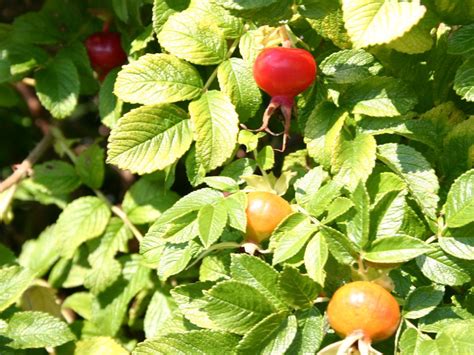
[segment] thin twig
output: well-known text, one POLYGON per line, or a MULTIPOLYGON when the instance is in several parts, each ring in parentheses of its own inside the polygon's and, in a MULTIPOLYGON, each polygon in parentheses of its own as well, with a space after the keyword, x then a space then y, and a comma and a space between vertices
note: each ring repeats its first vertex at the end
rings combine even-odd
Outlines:
POLYGON ((0 183, 0 193, 7 190, 7 189, 16 184, 29 175, 31 171, 33 166, 37 161, 47 150, 50 146, 52 142, 52 135, 48 132, 41 140, 22 163, 16 166, 15 170, 10 176, 0 183))

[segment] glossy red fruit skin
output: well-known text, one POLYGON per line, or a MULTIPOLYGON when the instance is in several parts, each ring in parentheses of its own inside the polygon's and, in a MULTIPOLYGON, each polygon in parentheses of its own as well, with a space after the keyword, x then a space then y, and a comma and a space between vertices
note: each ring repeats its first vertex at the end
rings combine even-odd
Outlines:
POLYGON ((400 312, 398 303, 392 295, 382 287, 377 284, 366 281, 355 281, 347 284, 338 289, 334 294, 329 303, 327 311, 328 319, 331 326, 337 333, 343 336, 347 336, 356 331, 361 331, 366 341, 370 342, 382 340, 386 339, 393 335, 398 327, 400 320, 400 312))
POLYGON ((123 65, 127 60, 127 56, 121 45, 120 34, 116 32, 98 32, 91 35, 86 39, 85 44, 92 67, 102 75, 104 75, 114 68, 123 65))
POLYGON ((277 96, 290 97, 292 98, 305 90, 313 83, 316 77, 317 69, 316 63, 311 53, 303 49, 279 47, 273 48, 266 48, 258 55, 254 64, 253 71, 254 77, 258 86, 267 93, 273 97, 277 96))
POLYGON ((269 237, 280 222, 286 217, 293 212, 289 203, 281 197, 273 193, 267 192, 249 192, 247 195, 248 202, 246 211, 247 221, 247 226, 245 239, 250 242, 256 243, 258 244, 269 237))

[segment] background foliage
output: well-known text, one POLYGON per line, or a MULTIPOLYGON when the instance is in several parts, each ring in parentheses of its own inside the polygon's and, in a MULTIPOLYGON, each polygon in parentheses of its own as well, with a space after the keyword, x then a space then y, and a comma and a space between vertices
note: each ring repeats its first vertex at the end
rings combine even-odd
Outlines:
MULTIPOLYGON (((474 1, 302 0, 97 1, 53 0, 39 2, 2 0, 0 32, 0 165, 2 178, 11 174, 10 166, 23 160, 39 140, 43 146, 32 171, 0 194, 0 353, 36 353, 54 348, 57 354, 254 353, 310 354, 338 339, 325 320, 327 297, 349 280, 367 279, 393 282, 393 293, 402 307, 403 319, 395 337, 374 346, 385 354, 472 353, 474 325, 474 169, 474 1), (252 75, 252 64, 262 48, 280 45, 280 25, 284 25, 294 45, 311 51, 319 65, 318 77, 314 85, 297 98, 298 117, 292 121, 291 138, 285 154, 273 153, 281 138, 241 129, 240 123, 257 128, 269 98, 258 89, 252 75), (277 227, 261 254, 250 256, 239 249, 246 226, 246 190, 273 190, 293 203, 295 212, 277 227), (103 14, 113 16, 112 30, 120 32, 129 63, 110 72, 102 83, 97 80, 82 42, 91 34, 101 30, 103 14)), ((274 117, 270 127, 278 131, 282 124, 274 117)))

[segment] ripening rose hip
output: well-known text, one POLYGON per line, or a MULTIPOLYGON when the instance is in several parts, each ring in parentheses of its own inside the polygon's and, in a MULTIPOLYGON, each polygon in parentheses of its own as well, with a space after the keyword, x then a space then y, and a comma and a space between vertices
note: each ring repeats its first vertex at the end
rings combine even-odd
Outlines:
POLYGON ((262 51, 256 59, 253 70, 255 80, 260 88, 273 97, 285 97, 288 101, 305 90, 312 84, 316 77, 316 63, 311 53, 303 49, 293 48, 275 47, 277 48, 267 48, 262 51))
POLYGON ((253 71, 254 77, 258 86, 272 97, 271 101, 264 114, 262 125, 258 130, 267 132, 273 134, 268 128, 268 123, 271 116, 277 108, 280 108, 285 120, 285 125, 282 150, 284 151, 289 132, 292 111, 294 104, 294 97, 308 88, 315 81, 317 70, 317 65, 311 53, 303 49, 280 47, 266 48, 258 55, 254 64, 253 71))
POLYGON ((366 281, 357 281, 346 284, 337 290, 332 297, 329 303, 327 311, 328 319, 331 326, 337 333, 345 337, 349 336, 357 332, 361 333, 365 342, 369 344, 373 341, 377 341, 386 339, 392 336, 397 330, 400 320, 400 312, 398 303, 392 295, 382 287, 374 283, 366 281))
POLYGON ((269 237, 280 222, 286 217, 293 212, 289 203, 281 197, 275 194, 268 192, 249 192, 247 196, 248 203, 246 211, 247 221, 246 240, 258 244, 269 237))
POLYGON ((121 45, 120 34, 115 32, 98 32, 91 35, 86 39, 85 44, 92 67, 98 72, 100 77, 104 77, 108 72, 114 68, 125 64, 127 60, 127 56, 121 45))

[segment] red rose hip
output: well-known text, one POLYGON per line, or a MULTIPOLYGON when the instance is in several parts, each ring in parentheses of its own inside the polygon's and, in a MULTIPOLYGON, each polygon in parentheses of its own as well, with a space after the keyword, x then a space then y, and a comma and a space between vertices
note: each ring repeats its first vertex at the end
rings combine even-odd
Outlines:
POLYGON ((273 97, 278 96, 283 96, 291 99, 308 88, 314 82, 316 75, 316 64, 314 59, 308 51, 296 48, 291 48, 278 47, 264 49, 258 56, 255 62, 253 70, 255 79, 259 87, 273 97))
POLYGON ((88 37, 85 43, 86 49, 93 68, 102 76, 104 76, 111 70, 127 62, 127 56, 121 45, 120 34, 115 32, 97 32, 88 37))
POLYGON ((254 77, 258 86, 272 97, 271 101, 264 114, 262 125, 258 130, 267 132, 274 135, 268 128, 269 119, 277 108, 280 108, 285 120, 285 124, 282 151, 285 149, 290 127, 292 110, 294 105, 294 97, 308 88, 314 81, 316 77, 317 69, 316 63, 311 53, 303 49, 282 47, 277 47, 273 48, 265 48, 258 56, 254 64, 253 71, 254 77))

